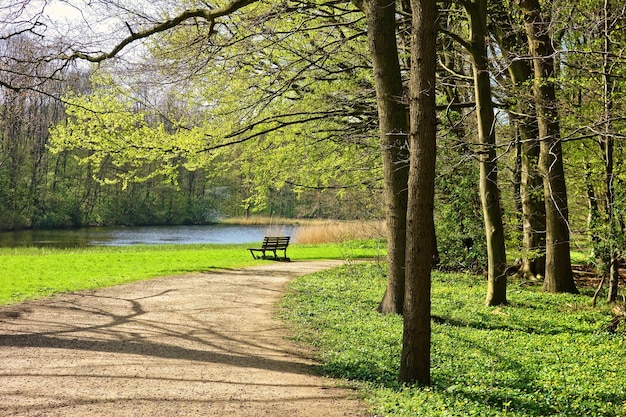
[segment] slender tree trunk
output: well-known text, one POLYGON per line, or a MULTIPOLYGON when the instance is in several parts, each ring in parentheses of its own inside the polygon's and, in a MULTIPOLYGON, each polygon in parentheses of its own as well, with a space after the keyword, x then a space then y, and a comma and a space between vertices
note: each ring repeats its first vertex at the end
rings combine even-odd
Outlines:
MULTIPOLYGON (((538 167, 540 148, 537 120, 534 110, 531 106, 520 103, 519 116, 514 116, 520 129, 521 145, 521 182, 520 191, 523 233, 523 247, 526 255, 522 262, 522 274, 527 279, 543 278, 545 273, 545 204, 542 190, 543 184, 538 167)), ((517 60, 510 64, 509 71, 513 84, 521 90, 524 83, 531 79, 532 75, 531 68, 527 61, 517 60)))
POLYGON ((533 91, 537 115, 540 140, 540 151, 539 166, 543 176, 546 213, 546 270, 543 289, 548 292, 563 292, 578 293, 573 277, 571 267, 568 207, 558 115, 554 79, 554 51, 549 33, 548 22, 544 21, 538 0, 517 0, 524 17, 526 31, 529 43, 530 54, 533 59, 534 77, 533 91))
POLYGON ((388 279, 387 288, 378 309, 383 313, 403 313, 405 282, 406 232, 407 189, 409 168, 408 133, 407 115, 405 105, 401 102, 404 92, 397 50, 395 24, 395 3, 384 0, 367 0, 357 4, 365 12, 367 19, 369 46, 372 59, 376 91, 384 177, 384 190, 386 206, 388 253, 388 279))
POLYGON ((498 187, 498 175, 497 160, 495 148, 496 143, 495 120, 492 101, 491 80, 489 74, 486 40, 488 35, 486 23, 487 7, 487 0, 474 0, 463 2, 470 22, 471 33, 468 48, 471 57, 474 80, 474 86, 478 127, 478 139, 480 146, 480 190, 486 238, 488 259, 488 285, 486 301, 486 305, 498 305, 507 303, 506 289, 507 279, 505 272, 506 268, 506 256, 503 224, 500 200, 500 191, 498 187))
POLYGON ((528 50, 526 33, 516 23, 513 13, 501 3, 495 2, 490 7, 490 24, 497 38, 500 47, 504 54, 508 56, 508 70, 514 89, 510 92, 508 97, 514 104, 509 116, 518 128, 520 144, 518 149, 521 161, 519 192, 522 229, 523 234, 522 245, 526 256, 522 259, 521 272, 526 279, 543 278, 545 273, 545 205, 543 195, 543 182, 538 166, 540 145, 537 119, 532 95, 526 93, 528 83, 532 81, 532 65, 528 60, 518 59, 520 53, 525 55, 528 50))
POLYGON ((598 204, 598 198, 597 198, 592 179, 592 171, 590 162, 588 161, 584 164, 585 176, 585 182, 586 194, 588 205, 587 226, 591 233, 591 238, 594 243, 598 241, 599 237, 597 233, 597 226, 601 220, 600 217, 600 210, 598 204))
POLYGON ((438 11, 435 0, 411 0, 412 18, 411 51, 411 75, 409 88, 410 100, 410 122, 411 160, 408 188, 409 203, 407 214, 407 272, 404 314, 403 344, 399 376, 399 381, 405 383, 414 382, 424 385, 430 384, 431 297, 431 271, 434 242, 434 225, 433 218, 436 150, 436 97, 435 81, 437 26, 438 11))
POLYGON ((607 301, 612 303, 617 301, 619 282, 619 274, 618 270, 619 262, 619 255, 615 245, 615 241, 617 230, 614 209, 615 201, 614 178, 614 144, 612 120, 613 112, 613 83, 611 75, 612 64, 611 53, 611 9, 609 0, 605 0, 603 10, 604 26, 603 30, 604 42, 602 66, 603 96, 603 116, 604 134, 602 140, 604 155, 606 196, 606 208, 609 228, 607 238, 609 241, 609 291, 607 297, 607 301))

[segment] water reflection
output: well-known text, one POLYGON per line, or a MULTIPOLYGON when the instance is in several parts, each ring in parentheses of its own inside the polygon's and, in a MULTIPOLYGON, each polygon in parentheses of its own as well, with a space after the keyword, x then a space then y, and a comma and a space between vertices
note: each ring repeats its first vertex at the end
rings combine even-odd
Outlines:
POLYGON ((296 226, 284 225, 261 226, 223 225, 190 225, 188 226, 164 226, 88 228, 65 230, 29 230, 0 233, 0 246, 5 247, 31 246, 40 247, 59 247, 66 248, 96 246, 123 246, 141 244, 232 244, 260 242, 267 235, 293 235, 296 226))

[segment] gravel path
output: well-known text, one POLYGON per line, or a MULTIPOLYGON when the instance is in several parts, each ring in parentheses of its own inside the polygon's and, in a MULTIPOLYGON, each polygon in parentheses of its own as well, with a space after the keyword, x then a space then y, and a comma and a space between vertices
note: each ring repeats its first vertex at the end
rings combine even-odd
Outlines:
POLYGON ((300 349, 286 339, 289 330, 272 316, 274 307, 281 295, 285 284, 293 277, 338 265, 335 261, 275 263, 246 269, 202 273, 162 278, 99 290, 58 296, 38 301, 0 307, 0 416, 281 416, 366 416, 365 407, 353 390, 341 386, 340 382, 310 374, 311 362, 300 349))

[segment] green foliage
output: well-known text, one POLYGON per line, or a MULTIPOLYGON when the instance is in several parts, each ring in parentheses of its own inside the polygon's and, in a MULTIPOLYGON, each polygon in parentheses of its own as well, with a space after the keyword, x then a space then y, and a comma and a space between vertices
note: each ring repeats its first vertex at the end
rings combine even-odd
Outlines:
POLYGON ((190 170, 201 169, 233 189, 232 193, 246 210, 312 217, 358 218, 375 217, 380 214, 380 154, 377 144, 375 104, 362 12, 353 7, 338 7, 332 4, 299 5, 258 3, 248 13, 226 17, 231 31, 216 31, 209 42, 211 48, 200 50, 194 48, 206 27, 182 25, 157 37, 149 46, 152 58, 162 63, 156 72, 135 79, 126 76, 118 82, 107 76, 94 77, 93 93, 67 95, 69 121, 53 129, 52 150, 70 152, 93 171, 93 176, 103 183, 120 182, 125 189, 130 182, 162 177, 177 181, 176 170, 182 166, 190 170), (184 77, 184 88, 146 88, 146 77, 179 80, 184 77), (181 62, 190 73, 181 74, 181 62), (297 199, 304 202, 296 208, 292 202, 297 199), (140 88, 151 90, 137 94, 140 88))
POLYGON ((72 195, 67 195, 50 193, 46 193, 41 200, 39 205, 33 212, 31 216, 31 227, 38 229, 67 228, 84 224, 82 219, 83 215, 80 201, 72 195))
POLYGON ((622 49, 626 38, 622 29, 625 8, 617 2, 579 2, 577 13, 569 14, 564 7, 555 6, 556 22, 563 26, 555 28, 557 32, 562 31, 562 45, 569 52, 563 55, 560 78, 560 112, 563 116, 563 136, 569 139, 579 139, 567 146, 570 169, 568 173, 572 198, 572 229, 586 229, 592 244, 592 254, 601 270, 606 270, 608 261, 616 251, 622 251, 625 246, 625 234, 623 220, 625 210, 624 197, 619 195, 624 186, 626 175, 623 164, 619 161, 624 159, 624 142, 619 139, 623 134, 626 124, 624 117, 624 58, 617 51, 622 49), (615 201, 610 204, 607 198, 607 183, 610 177, 611 186, 616 190, 615 201), (610 163, 611 174, 607 173, 606 156, 612 152, 614 161, 610 163), (609 219, 610 205, 615 215, 614 219, 609 219), (607 139, 610 144, 608 153, 605 145, 607 139))
POLYGON ((27 226, 28 222, 22 215, 13 211, 7 209, 3 206, 0 206, 0 231, 11 230, 18 229, 27 226))
MULTIPOLYGON (((436 186, 435 219, 437 242, 440 258, 439 266, 443 269, 458 270, 481 270, 487 263, 486 248, 482 209, 478 187, 479 179, 479 166, 472 158, 468 144, 455 142, 451 137, 442 135, 439 139, 436 186), (463 239, 472 238, 473 244, 470 248, 463 245, 463 239)), ((455 123, 452 119, 448 123, 455 123)))
POLYGON ((609 272, 611 259, 617 251, 619 254, 626 246, 626 230, 623 223, 626 216, 626 194, 624 191, 624 184, 619 177, 614 178, 615 189, 614 200, 612 208, 613 212, 612 218, 608 219, 604 216, 596 219, 592 223, 591 232, 593 236, 591 240, 591 257, 597 264, 599 270, 605 274, 609 272))
POLYGON ((163 123, 150 123, 147 113, 133 110, 134 103, 127 89, 113 85, 110 80, 94 77, 94 92, 88 95, 73 93, 66 95, 64 100, 67 104, 66 111, 68 118, 66 122, 58 124, 51 129, 51 138, 49 148, 53 153, 68 151, 84 165, 89 166, 95 179, 104 184, 122 183, 124 190, 130 181, 145 181, 160 175, 176 180, 175 171, 181 164, 178 143, 166 131, 163 123))
POLYGON ((399 386, 396 381, 401 347, 402 322, 399 316, 383 316, 373 312, 385 289, 384 268, 364 263, 299 278, 291 284, 282 315, 297 324, 298 340, 314 345, 319 353, 321 371, 333 376, 349 378, 360 382, 367 398, 377 415, 394 416, 519 416, 574 415, 619 416, 626 412, 626 382, 622 370, 624 363, 622 352, 626 345, 626 329, 620 328, 617 334, 610 334, 604 329, 612 317, 607 306, 593 310, 586 296, 544 294, 539 288, 512 284, 509 289, 511 306, 495 308, 483 306, 485 281, 472 275, 435 273, 433 280, 433 300, 432 387, 399 386))
MULTIPOLYGON (((185 88, 162 88, 145 92, 145 78, 124 77, 120 82, 109 75, 92 76, 92 92, 85 94, 72 93, 66 96, 68 120, 52 128, 51 151, 69 153, 101 184, 120 184, 124 190, 132 183, 153 180, 179 183, 180 169, 201 170, 217 184, 230 189, 230 194, 246 210, 289 216, 349 218, 370 218, 380 215, 381 203, 379 182, 382 177, 376 131, 375 104, 361 11, 319 5, 319 9, 260 4, 248 14, 228 17, 236 32, 214 34, 214 48, 196 53, 189 50, 200 34, 184 25, 161 35, 149 46, 154 59, 167 64, 148 77, 177 78, 183 74, 170 72, 182 60, 191 73, 185 79, 185 88), (203 67, 194 74, 195 65, 203 67), (303 201, 295 208, 294 200, 303 201), (328 20, 337 23, 326 27, 328 20)), ((155 220, 138 218, 131 220, 136 224, 155 220)), ((229 214, 240 214, 230 206, 229 214)), ((148 206, 133 212, 145 213, 148 206)))

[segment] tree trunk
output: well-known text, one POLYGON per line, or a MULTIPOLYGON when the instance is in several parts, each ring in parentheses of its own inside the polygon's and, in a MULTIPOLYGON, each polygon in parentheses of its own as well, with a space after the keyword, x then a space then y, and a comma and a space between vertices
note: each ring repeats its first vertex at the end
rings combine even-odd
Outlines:
POLYGON ((488 285, 486 301, 486 305, 498 305, 507 303, 506 289, 507 279, 505 272, 506 268, 506 255, 498 179, 497 159, 495 148, 496 143, 495 120, 492 99, 491 82, 487 56, 486 39, 488 35, 486 23, 487 7, 487 0, 475 0, 464 2, 465 7, 470 23, 471 32, 468 47, 472 62, 478 131, 480 171, 480 190, 486 238, 488 261, 488 285))
POLYGON ((554 79, 554 52, 549 34, 548 22, 544 21, 538 0, 517 0, 524 17, 526 31, 529 43, 530 54, 533 59, 534 77, 533 91, 540 138, 540 152, 539 165, 543 177, 546 212, 546 266, 543 290, 549 292, 563 292, 578 293, 573 277, 571 266, 569 232, 568 207, 560 134, 554 79))
POLYGON ((603 17, 604 22, 603 33, 604 41, 602 65, 603 99, 603 120, 604 130, 602 140, 605 170, 606 206, 608 221, 608 233, 607 237, 609 245, 609 291, 607 297, 609 304, 617 301, 619 285, 619 254, 615 244, 618 231, 615 219, 614 158, 614 141, 612 121, 613 113, 613 98, 614 84, 611 75, 612 64, 611 37, 612 28, 610 23, 611 15, 611 8, 609 0, 604 0, 603 17))
POLYGON ((369 45, 373 68, 376 93, 383 165, 386 211, 388 254, 388 277, 387 288, 378 309, 383 313, 403 313, 405 281, 407 186, 409 172, 408 131, 406 108, 401 101, 404 93, 398 56, 395 27, 395 3, 384 0, 368 0, 358 5, 365 11, 367 21, 369 45))
POLYGON ((434 223, 433 219, 436 147, 436 130, 437 124, 435 99, 436 93, 435 82, 437 25, 438 10, 435 0, 411 0, 412 18, 411 49, 411 75, 409 87, 411 128, 410 133, 410 155, 411 159, 408 189, 409 202, 407 214, 407 274, 404 313, 403 344, 399 376, 399 381, 405 383, 415 382, 424 385, 430 384, 431 296, 431 271, 434 242, 434 223))
MULTIPOLYGON (((537 120, 534 110, 531 106, 520 103, 519 116, 515 117, 520 130, 521 142, 521 179, 520 194, 522 210, 523 238, 523 247, 526 255, 522 261, 521 269, 523 276, 527 279, 543 278, 545 273, 545 204, 543 195, 541 191, 543 185, 542 180, 538 167, 540 148, 537 120)), ((514 85, 520 89, 526 81, 530 80, 532 75, 530 67, 527 61, 517 60, 510 64, 509 71, 514 85)))
POLYGON ((526 33, 516 23, 517 18, 503 4, 495 2, 490 7, 490 24, 497 38, 500 47, 504 54, 509 57, 508 64, 508 70, 514 89, 508 93, 508 99, 514 103, 509 116, 518 128, 520 140, 519 151, 521 169, 519 191, 521 220, 523 236, 522 243, 525 255, 522 260, 521 271, 525 279, 543 278, 545 273, 545 205, 543 195, 543 182, 538 166, 540 145, 537 119, 532 95, 527 93, 527 85, 532 79, 533 73, 531 64, 528 60, 518 59, 519 55, 528 50, 526 33))

